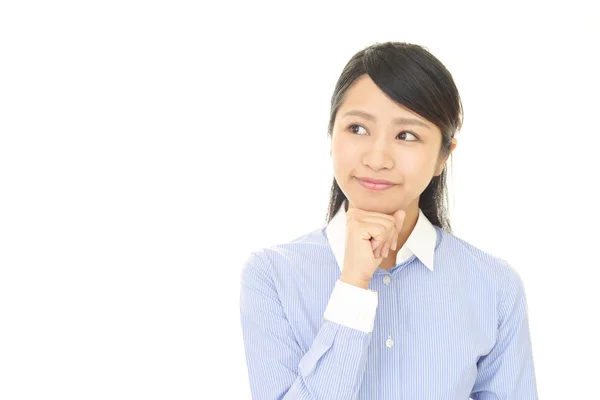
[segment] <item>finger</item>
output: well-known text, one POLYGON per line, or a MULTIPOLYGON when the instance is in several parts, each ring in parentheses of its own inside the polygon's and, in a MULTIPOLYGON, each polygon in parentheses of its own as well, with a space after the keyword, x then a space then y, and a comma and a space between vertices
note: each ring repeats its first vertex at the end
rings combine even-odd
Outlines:
POLYGON ((384 257, 384 250, 386 243, 384 242, 377 246, 376 244, 373 248, 373 252, 374 258, 380 258, 384 257))
POLYGON ((384 218, 376 216, 352 216, 353 219, 358 221, 379 224, 383 225, 386 229, 390 230, 395 227, 396 222, 394 219, 384 218))
MULTIPOLYGON (((385 239, 382 244, 387 244, 387 249, 382 248, 379 254, 385 257, 388 255, 384 255, 386 250, 389 251, 393 243, 394 238, 399 234, 396 232, 395 225, 391 221, 377 218, 368 217, 359 221, 364 222, 370 223, 383 225, 383 226, 386 231, 388 235, 385 239)), ((379 243, 378 242, 373 246, 374 250, 379 243)))
POLYGON ((379 248, 376 248, 373 254, 374 254, 374 258, 379 259, 377 258, 381 258, 380 250, 381 252, 381 246, 377 247, 379 248))
POLYGON ((381 245, 375 248, 374 247, 373 254, 374 258, 384 258, 383 250, 384 250, 385 243, 381 245))
POLYGON ((388 239, 380 246, 379 247, 374 254, 379 257, 375 257, 377 258, 381 257, 384 258, 388 257, 390 248, 391 248, 394 242, 394 238, 398 236, 394 233, 390 235, 388 239))
POLYGON ((390 244, 389 242, 383 246, 382 255, 385 258, 387 258, 389 254, 390 244))
POLYGON ((402 226, 406 214, 404 210, 398 210, 392 215, 374 212, 369 212, 350 207, 346 215, 348 223, 352 221, 359 221, 363 223, 382 225, 387 234, 385 239, 378 237, 367 236, 371 242, 375 258, 386 257, 389 255, 390 248, 397 249, 397 245, 398 233, 402 226))
POLYGON ((398 210, 393 214, 395 227, 399 233, 402 229, 403 224, 406 216, 406 212, 403 210, 398 210))
POLYGON ((384 245, 383 243, 382 245, 381 245, 375 249, 373 253, 375 258, 381 258, 382 256, 382 252, 384 245))
POLYGON ((382 245, 377 245, 372 242, 372 246, 373 254, 374 258, 378 258, 382 255, 381 254, 382 245))
POLYGON ((393 222, 395 221, 395 218, 393 214, 389 214, 371 211, 368 211, 363 209, 359 209, 350 205, 346 213, 348 215, 364 217, 375 217, 387 219, 393 222))
POLYGON ((360 221, 375 223, 379 223, 383 225, 390 230, 396 230, 395 235, 397 235, 402 229, 403 224, 406 216, 406 212, 400 209, 396 211, 393 215, 384 214, 380 213, 364 214, 364 211, 351 216, 360 221))
POLYGON ((380 254, 384 257, 388 257, 390 249, 392 248, 394 244, 397 239, 397 235, 398 235, 395 229, 396 228, 392 226, 387 239, 383 245, 382 246, 382 250, 380 254))
POLYGON ((372 250, 375 255, 375 250, 388 240, 386 228, 380 224, 367 223, 356 221, 350 220, 347 225, 347 229, 352 230, 356 229, 360 229, 360 238, 364 240, 368 240, 372 250), (357 227, 353 225, 359 224, 360 225, 357 227))
POLYGON ((387 257, 391 248, 392 248, 397 241, 398 234, 393 226, 391 231, 385 241, 378 246, 377 242, 372 243, 372 248, 374 252, 379 246, 379 253, 373 253, 383 257, 387 257))
POLYGON ((367 223, 361 222, 363 228, 371 238, 371 245, 374 250, 386 242, 388 238, 387 229, 383 225, 375 223, 367 223))
POLYGON ((398 234, 394 228, 391 233, 388 242, 388 249, 387 247, 388 252, 390 251, 394 251, 395 249, 395 245, 397 241, 398 234))
POLYGON ((394 251, 398 250, 397 249, 398 239, 399 232, 397 231, 395 225, 392 229, 391 237, 390 242, 390 249, 394 251))

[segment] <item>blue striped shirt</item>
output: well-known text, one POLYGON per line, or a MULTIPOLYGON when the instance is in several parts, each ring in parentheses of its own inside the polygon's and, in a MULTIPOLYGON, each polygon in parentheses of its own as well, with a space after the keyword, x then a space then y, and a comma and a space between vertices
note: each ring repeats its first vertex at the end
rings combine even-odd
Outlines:
POLYGON ((396 266, 388 270, 378 268, 370 281, 369 291, 339 281, 343 262, 345 230, 345 210, 343 205, 330 223, 289 242, 251 252, 242 269, 240 299, 241 324, 252 399, 264 400, 287 399, 347 399, 516 400, 538 399, 528 322, 526 298, 522 281, 515 269, 504 260, 483 251, 429 222, 421 210, 415 227, 398 254, 396 266))

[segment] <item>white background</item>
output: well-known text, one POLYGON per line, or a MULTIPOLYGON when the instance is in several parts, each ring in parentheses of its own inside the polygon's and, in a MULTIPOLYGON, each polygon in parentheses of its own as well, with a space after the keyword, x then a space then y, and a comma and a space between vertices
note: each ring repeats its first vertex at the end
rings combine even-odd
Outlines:
POLYGON ((600 29, 593 2, 471 4, 418 2, 324 2, 319 4, 276 2, 201 3, 168 1, 39 2, 5 1, 0 6, 0 393, 1 399, 250 399, 239 319, 239 275, 244 258, 254 249, 288 241, 324 224, 332 175, 327 128, 330 96, 343 66, 355 52, 372 43, 391 40, 413 42, 427 47, 452 72, 463 100, 466 115, 451 169, 451 216, 456 235, 511 262, 525 282, 540 399, 580 399, 598 394, 599 326, 598 192, 600 29))

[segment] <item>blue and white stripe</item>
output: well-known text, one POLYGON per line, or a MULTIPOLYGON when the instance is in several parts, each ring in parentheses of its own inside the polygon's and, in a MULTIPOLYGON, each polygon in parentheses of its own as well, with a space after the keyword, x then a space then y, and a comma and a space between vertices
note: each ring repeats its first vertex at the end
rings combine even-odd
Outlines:
POLYGON ((368 288, 377 291, 378 303, 372 332, 366 332, 324 319, 324 313, 341 271, 324 226, 287 243, 251 252, 242 269, 240 307, 243 336, 252 398, 263 400, 288 399, 331 399, 486 400, 532 400, 538 398, 529 330, 525 292, 520 276, 506 261, 485 252, 432 224, 435 232, 434 269, 429 269, 414 253, 388 271, 378 268, 368 288))

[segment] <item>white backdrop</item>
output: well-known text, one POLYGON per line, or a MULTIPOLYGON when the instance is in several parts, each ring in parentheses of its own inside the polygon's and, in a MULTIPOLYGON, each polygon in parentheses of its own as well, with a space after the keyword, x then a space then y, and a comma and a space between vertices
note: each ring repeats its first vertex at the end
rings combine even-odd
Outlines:
POLYGON ((205 4, 189 1, 54 2, 6 1, 0 7, 0 399, 250 399, 239 319, 239 275, 243 261, 252 250, 288 241, 324 224, 332 175, 327 129, 330 96, 345 62, 360 48, 379 41, 405 41, 425 45, 453 74, 464 103, 465 121, 458 138, 450 181, 454 234, 511 262, 523 279, 528 300, 534 359, 540 398, 554 400, 587 398, 598 391, 599 327, 598 191, 600 30, 592 2, 505 2, 496 6, 450 2, 330 2, 324 3, 248 2, 205 4))

